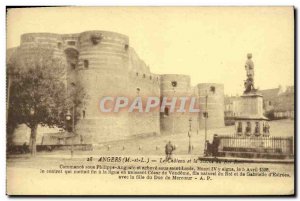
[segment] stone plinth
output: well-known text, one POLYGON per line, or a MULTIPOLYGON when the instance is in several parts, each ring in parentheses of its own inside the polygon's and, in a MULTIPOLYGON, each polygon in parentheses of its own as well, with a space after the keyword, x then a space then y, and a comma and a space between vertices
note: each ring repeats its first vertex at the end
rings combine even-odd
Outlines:
POLYGON ((250 93, 252 94, 245 94, 241 96, 240 108, 240 112, 239 116, 252 116, 263 117, 263 99, 262 95, 258 94, 250 93))
POLYGON ((241 99, 239 105, 239 113, 237 117, 235 119, 235 125, 236 135, 241 136, 261 136, 268 137, 269 135, 269 127, 268 120, 263 114, 263 99, 262 95, 255 93, 249 93, 241 96, 241 99))

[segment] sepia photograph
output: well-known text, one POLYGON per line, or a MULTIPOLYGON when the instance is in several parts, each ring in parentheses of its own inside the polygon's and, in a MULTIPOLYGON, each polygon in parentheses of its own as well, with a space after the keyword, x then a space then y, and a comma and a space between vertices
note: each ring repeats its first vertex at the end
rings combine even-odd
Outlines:
POLYGON ((72 6, 68 7, 7 7, 6 16, 6 194, 10 196, 28 195, 107 196, 131 195, 188 196, 291 196, 295 195, 295 117, 295 15, 295 8, 291 6, 189 7, 166 7, 162 6, 150 7, 91 7, 72 6))

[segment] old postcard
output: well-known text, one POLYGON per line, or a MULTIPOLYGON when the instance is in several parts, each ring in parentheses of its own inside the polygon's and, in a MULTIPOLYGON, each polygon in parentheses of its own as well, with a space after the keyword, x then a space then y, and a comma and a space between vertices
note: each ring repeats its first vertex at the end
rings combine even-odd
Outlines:
POLYGON ((7 83, 6 87, 7 95, 7 170, 7 195, 294 195, 294 144, 295 93, 294 88, 294 7, 288 7, 52 7, 36 8, 9 8, 7 12, 7 83))

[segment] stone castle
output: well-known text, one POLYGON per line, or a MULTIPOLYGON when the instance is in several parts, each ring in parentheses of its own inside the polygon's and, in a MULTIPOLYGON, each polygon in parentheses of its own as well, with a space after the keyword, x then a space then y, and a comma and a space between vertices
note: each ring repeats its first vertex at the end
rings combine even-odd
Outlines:
POLYGON ((144 61, 140 59, 134 49, 130 46, 128 36, 117 33, 105 31, 88 31, 75 34, 31 33, 25 34, 21 36, 21 42, 20 46, 7 52, 8 57, 11 57, 17 50, 23 58, 34 56, 37 46, 53 49, 53 56, 60 57, 65 60, 67 68, 67 87, 71 88, 79 82, 84 88, 89 98, 86 103, 82 108, 76 108, 80 114, 80 119, 76 127, 76 132, 83 138, 85 142, 95 144, 107 141, 119 140, 142 135, 151 135, 169 133, 179 133, 188 132, 190 126, 193 133, 204 128, 204 113, 206 108, 208 113, 207 126, 210 128, 220 127, 224 126, 224 87, 222 84, 210 83, 200 83, 195 86, 191 86, 189 75, 171 74, 158 74, 152 73, 144 61), (158 97, 165 96, 169 97, 182 96, 193 96, 197 97, 197 102, 201 111, 195 114, 189 113, 170 113, 167 109, 165 112, 155 111, 147 113, 128 113, 126 112, 114 114, 100 113, 98 104, 101 97, 104 96, 148 97, 153 96, 158 97))

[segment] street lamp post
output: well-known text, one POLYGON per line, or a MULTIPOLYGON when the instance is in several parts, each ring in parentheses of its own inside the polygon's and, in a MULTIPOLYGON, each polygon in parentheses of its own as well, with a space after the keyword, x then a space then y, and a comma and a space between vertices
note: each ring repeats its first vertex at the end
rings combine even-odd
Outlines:
POLYGON ((74 150, 73 143, 74 145, 73 140, 73 138, 75 134, 75 108, 73 104, 72 111, 72 115, 68 109, 66 116, 66 120, 69 121, 72 119, 72 133, 73 133, 71 145, 71 157, 73 157, 74 150))
MULTIPOLYGON (((172 117, 172 134, 174 134, 174 124, 175 112, 174 115, 172 117)), ((175 86, 176 86, 172 81, 173 91, 173 97, 171 98, 174 98, 175 94, 175 86)))
POLYGON ((207 151, 207 120, 208 116, 207 107, 208 94, 206 90, 205 101, 205 110, 204 114, 205 122, 205 140, 204 144, 205 142, 204 146, 205 144, 204 149, 204 155, 206 155, 207 151))
POLYGON ((73 135, 71 145, 71 157, 73 157, 74 151, 74 145, 73 147, 74 143, 74 138, 76 134, 75 133, 75 107, 73 104, 73 110, 71 111, 73 111, 72 126, 73 135))
POLYGON ((192 120, 190 117, 189 122, 189 129, 188 133, 189 141, 188 153, 190 154, 192 150, 191 141, 191 124, 192 120))
POLYGON ((73 116, 72 121, 72 131, 75 136, 75 107, 73 104, 72 111, 72 118, 73 116))
MULTIPOLYGON (((36 150, 36 145, 34 145, 35 143, 34 144, 35 139, 33 138, 36 138, 32 135, 37 135, 33 133, 33 131, 34 133, 33 128, 31 128, 31 132, 29 144, 29 148, 31 152, 35 155, 36 153, 35 154, 36 150)), ((35 110, 34 108, 30 108, 30 113, 29 113, 31 118, 33 118, 34 114, 35 114, 35 110)))

